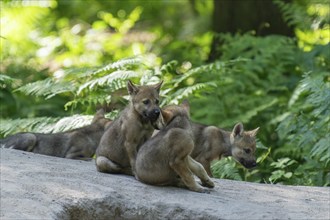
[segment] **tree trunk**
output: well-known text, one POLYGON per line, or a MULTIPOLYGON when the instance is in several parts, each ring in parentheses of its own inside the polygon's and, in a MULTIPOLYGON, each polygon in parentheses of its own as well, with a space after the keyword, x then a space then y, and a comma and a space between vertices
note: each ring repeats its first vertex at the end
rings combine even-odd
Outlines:
POLYGON ((293 36, 293 29, 289 27, 284 21, 278 7, 274 4, 272 0, 213 0, 214 7, 212 28, 215 34, 211 47, 211 51, 209 57, 210 61, 217 59, 221 54, 217 49, 221 43, 220 39, 215 35, 218 33, 243 33, 249 31, 254 31, 257 36, 264 36, 274 34, 289 36, 293 36))

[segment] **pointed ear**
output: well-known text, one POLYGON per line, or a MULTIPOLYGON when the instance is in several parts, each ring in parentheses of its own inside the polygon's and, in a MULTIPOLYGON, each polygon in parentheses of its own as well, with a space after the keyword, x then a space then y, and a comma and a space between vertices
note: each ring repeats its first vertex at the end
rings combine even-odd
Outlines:
POLYGON ((160 90, 160 89, 162 85, 163 81, 163 80, 157 84, 153 85, 154 89, 156 89, 159 94, 160 90))
POLYGON ((171 111, 161 110, 161 113, 163 117, 165 124, 167 124, 171 121, 173 117, 173 113, 171 111))
POLYGON ((241 123, 237 123, 234 127, 233 131, 232 132, 234 137, 241 136, 243 135, 244 129, 243 124, 241 123))
POLYGON ((104 116, 105 114, 105 112, 103 108, 99 108, 101 109, 97 110, 96 115, 104 116))
POLYGON ((255 137, 256 136, 258 132, 260 127, 257 128, 251 131, 249 131, 249 133, 251 137, 255 137))
POLYGON ((96 123, 94 122, 98 121, 98 119, 106 117, 105 116, 105 112, 103 108, 102 108, 98 110, 94 116, 92 120, 92 123, 96 123))
POLYGON ((139 90, 137 86, 136 86, 129 80, 128 79, 127 86, 127 87, 129 95, 133 95, 137 94, 139 90))
POLYGON ((186 99, 182 101, 184 102, 181 103, 181 105, 187 112, 189 115, 190 109, 190 105, 188 100, 186 99))

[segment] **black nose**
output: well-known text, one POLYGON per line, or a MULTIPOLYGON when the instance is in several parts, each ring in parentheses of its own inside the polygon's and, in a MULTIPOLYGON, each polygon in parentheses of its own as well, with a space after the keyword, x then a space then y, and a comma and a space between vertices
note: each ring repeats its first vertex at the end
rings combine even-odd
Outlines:
POLYGON ((246 168, 252 168, 257 166, 257 165, 256 161, 247 161, 242 158, 238 161, 246 168))
POLYGON ((153 121, 153 122, 157 120, 160 114, 160 109, 154 109, 150 111, 148 115, 147 113, 147 117, 152 121, 153 121))
POLYGON ((247 168, 252 168, 257 166, 257 164, 254 160, 254 162, 250 162, 245 164, 246 165, 242 164, 247 168))
POLYGON ((157 118, 159 116, 160 112, 160 110, 158 109, 154 109, 153 113, 157 118))

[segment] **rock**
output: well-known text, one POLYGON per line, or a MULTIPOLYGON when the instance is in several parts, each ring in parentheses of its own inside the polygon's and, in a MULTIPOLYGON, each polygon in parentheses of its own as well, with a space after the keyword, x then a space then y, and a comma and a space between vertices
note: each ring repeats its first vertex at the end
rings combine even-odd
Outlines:
POLYGON ((330 219, 330 188, 316 187, 291 186, 273 185, 214 179, 216 186, 209 194, 202 194, 175 187, 161 187, 146 185, 129 176, 105 174, 97 172, 93 161, 82 161, 57 158, 9 149, 0 149, 1 157, 1 220, 12 219, 139 219, 276 219, 330 219))

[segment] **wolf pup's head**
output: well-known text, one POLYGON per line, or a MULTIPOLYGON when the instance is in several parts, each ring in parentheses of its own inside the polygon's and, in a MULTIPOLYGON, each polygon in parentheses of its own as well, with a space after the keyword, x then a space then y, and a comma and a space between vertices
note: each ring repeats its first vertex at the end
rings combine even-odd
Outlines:
POLYGON ((163 81, 155 85, 139 86, 134 85, 131 81, 128 81, 127 86, 129 94, 130 94, 133 107, 138 114, 145 120, 147 120, 153 123, 157 121, 159 117, 160 113, 159 100, 159 94, 161 86, 163 82, 163 81))
POLYGON ((179 116, 182 118, 187 118, 189 121, 190 115, 190 106, 188 101, 186 100, 185 100, 179 105, 169 105, 164 107, 161 111, 161 117, 160 117, 163 122, 162 124, 166 125, 170 123, 175 117, 179 116))
POLYGON ((161 109, 161 113, 158 119, 153 125, 155 129, 160 130, 165 127, 175 118, 179 118, 180 119, 176 121, 183 127, 187 125, 185 125, 187 118, 189 122, 190 116, 190 106, 188 101, 184 100, 180 105, 168 105, 164 107, 161 109))
POLYGON ((105 130, 111 123, 111 121, 112 120, 105 118, 105 112, 103 108, 102 108, 98 110, 94 116, 92 122, 92 124, 98 124, 104 127, 105 130))
POLYGON ((235 160, 236 160, 240 163, 245 167, 248 168, 252 168, 256 166, 257 165, 255 157, 256 143, 256 135, 259 129, 260 128, 257 128, 251 131, 244 131, 243 124, 239 123, 235 125, 233 130, 230 136, 230 140, 232 148, 231 147, 232 151, 231 153, 235 160))

